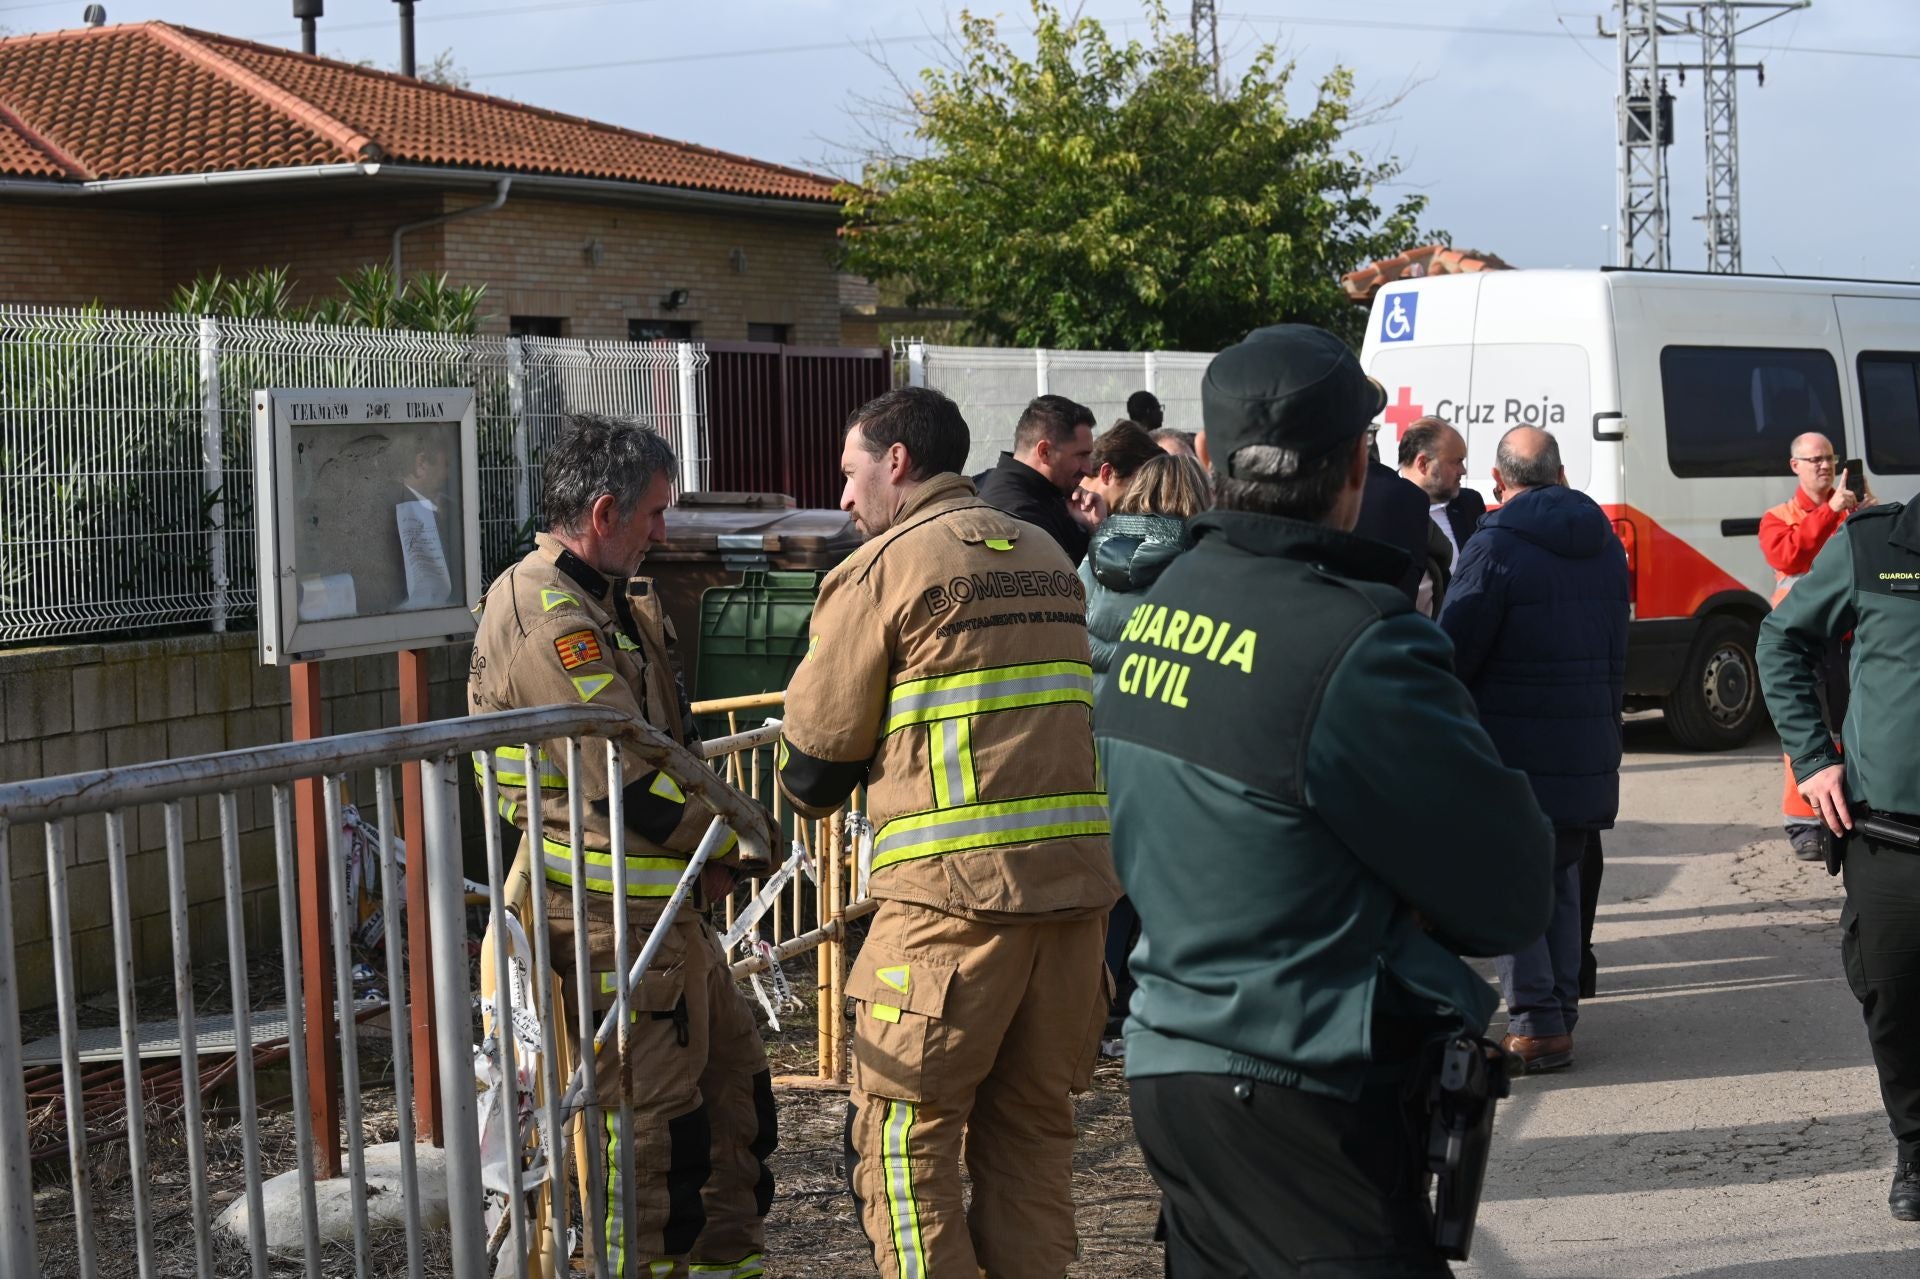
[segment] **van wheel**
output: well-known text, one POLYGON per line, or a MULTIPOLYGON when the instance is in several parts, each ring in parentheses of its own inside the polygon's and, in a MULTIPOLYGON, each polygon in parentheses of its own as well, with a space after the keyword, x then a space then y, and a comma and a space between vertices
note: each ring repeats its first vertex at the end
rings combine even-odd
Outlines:
POLYGON ((1682 747, 1698 750, 1728 750, 1744 744, 1756 731, 1765 712, 1758 681, 1755 657, 1756 624, 1737 615, 1719 614, 1705 619, 1690 651, 1679 683, 1663 702, 1668 731, 1682 747))

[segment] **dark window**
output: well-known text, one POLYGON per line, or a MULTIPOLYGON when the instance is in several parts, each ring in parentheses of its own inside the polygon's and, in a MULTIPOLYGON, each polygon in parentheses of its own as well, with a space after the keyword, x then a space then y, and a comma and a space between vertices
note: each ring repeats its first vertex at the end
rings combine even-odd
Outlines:
POLYGON ((1817 431, 1836 441, 1844 440, 1839 377, 1832 356, 1820 350, 1675 346, 1662 350, 1661 369, 1669 466, 1677 477, 1779 476, 1786 470, 1792 439, 1805 432, 1817 431))
POLYGON ((515 337, 536 337, 559 338, 564 337, 567 320, 563 317, 515 315, 509 317, 509 335, 515 337))
POLYGON ((748 323, 747 341, 784 344, 788 341, 789 326, 785 324, 763 323, 748 323))
POLYGON ((1920 354, 1864 352, 1858 360, 1867 460, 1873 472, 1884 474, 1920 474, 1920 354))
POLYGON ((688 321, 639 319, 628 319, 628 338, 632 341, 691 341, 694 335, 694 324, 688 321))

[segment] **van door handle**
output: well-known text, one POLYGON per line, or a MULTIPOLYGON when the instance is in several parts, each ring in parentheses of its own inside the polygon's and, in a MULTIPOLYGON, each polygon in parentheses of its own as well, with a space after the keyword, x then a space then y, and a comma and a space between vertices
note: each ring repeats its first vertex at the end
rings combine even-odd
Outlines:
POLYGON ((1592 437, 1595 441, 1608 442, 1618 442, 1626 437, 1626 423, 1624 413, 1616 411, 1595 412, 1592 421, 1592 437), (1613 429, 1603 429, 1602 421, 1612 421, 1618 424, 1613 429))
POLYGON ((1720 523, 1721 534, 1725 537, 1752 537, 1758 535, 1761 522, 1759 516, 1749 518, 1733 518, 1723 519, 1720 523))

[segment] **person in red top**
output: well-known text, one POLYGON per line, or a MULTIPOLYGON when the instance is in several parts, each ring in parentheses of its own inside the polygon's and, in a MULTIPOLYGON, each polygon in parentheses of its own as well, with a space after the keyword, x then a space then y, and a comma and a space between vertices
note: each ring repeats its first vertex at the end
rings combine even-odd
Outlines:
MULTIPOLYGON (((1759 537, 1763 555, 1777 577, 1771 604, 1778 605, 1854 508, 1873 502, 1871 494, 1859 499, 1846 486, 1846 469, 1836 470, 1838 463, 1831 441, 1819 433, 1805 433, 1794 440, 1790 448, 1790 467, 1800 483, 1788 500, 1767 511, 1760 520, 1759 537)), ((1788 761, 1782 800, 1783 823, 1796 857, 1802 860, 1820 860, 1820 820, 1800 795, 1788 761)), ((1846 710, 1848 683, 1844 651, 1835 648, 1823 662, 1821 688, 1822 711, 1836 739, 1846 710)))

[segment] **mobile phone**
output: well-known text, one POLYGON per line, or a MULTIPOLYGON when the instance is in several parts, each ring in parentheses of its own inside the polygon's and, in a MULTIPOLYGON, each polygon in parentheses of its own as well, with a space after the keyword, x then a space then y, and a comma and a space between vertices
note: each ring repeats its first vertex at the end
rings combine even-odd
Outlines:
POLYGON ((1848 467, 1845 484, 1848 491, 1858 500, 1864 500, 1865 492, 1865 483, 1863 470, 1859 469, 1857 463, 1848 467))

